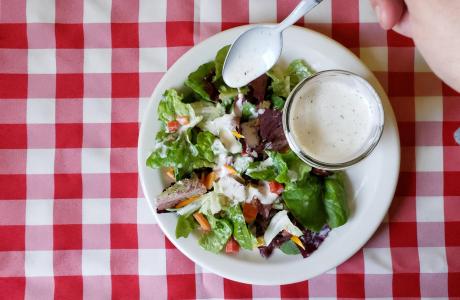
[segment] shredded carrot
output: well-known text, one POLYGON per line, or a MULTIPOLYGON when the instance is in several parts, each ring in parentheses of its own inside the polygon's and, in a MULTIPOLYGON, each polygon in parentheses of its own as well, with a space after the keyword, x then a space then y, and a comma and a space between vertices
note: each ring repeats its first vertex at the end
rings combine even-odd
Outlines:
POLYGON ((175 208, 180 208, 185 206, 197 200, 200 196, 193 196, 189 198, 188 198, 184 200, 183 200, 176 205, 175 208))
POLYGON ((233 130, 231 131, 234 136, 239 139, 244 138, 245 138, 244 136, 235 130, 233 130))
POLYGON ((190 123, 189 120, 188 116, 177 116, 176 121, 177 119, 177 122, 181 125, 188 125, 190 123))
POLYGON ((260 247, 265 245, 265 242, 263 236, 260 236, 256 238, 257 242, 257 247, 260 247))
POLYGON ((233 167, 226 164, 224 166, 228 171, 231 175, 237 174, 237 172, 233 167))
POLYGON ((165 173, 166 173, 166 174, 170 179, 175 180, 174 171, 174 169, 172 168, 168 168, 165 173))
POLYGON ((200 225, 201 229, 205 231, 210 231, 211 229, 211 227, 208 221, 205 216, 202 213, 198 212, 197 212, 193 214, 193 215, 196 220, 200 225))
POLYGON ((300 240, 299 237, 293 235, 290 239, 297 245, 303 249, 305 250, 305 248, 303 244, 300 240))
POLYGON ((207 190, 211 189, 216 178, 217 177, 215 172, 210 172, 204 179, 203 183, 207 189, 207 190))

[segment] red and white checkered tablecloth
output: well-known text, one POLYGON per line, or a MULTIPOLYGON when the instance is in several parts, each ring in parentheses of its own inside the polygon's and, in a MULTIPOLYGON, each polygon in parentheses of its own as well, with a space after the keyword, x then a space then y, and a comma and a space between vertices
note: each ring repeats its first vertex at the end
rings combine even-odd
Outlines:
POLYGON ((193 45, 218 32, 241 24, 281 21, 299 0, 0 0, 0 299, 113 299, 298 298, 460 297, 460 147, 454 142, 453 133, 460 125, 460 96, 433 75, 410 40, 391 32, 381 30, 373 14, 368 0, 326 0, 300 23, 326 34, 353 50, 374 72, 387 91, 396 114, 401 137, 402 155, 400 179, 392 207, 377 233, 353 258, 330 272, 305 282, 282 286, 253 286, 234 282, 209 273, 187 259, 162 234, 143 197, 138 180, 136 151, 139 122, 153 89, 168 67, 193 45))

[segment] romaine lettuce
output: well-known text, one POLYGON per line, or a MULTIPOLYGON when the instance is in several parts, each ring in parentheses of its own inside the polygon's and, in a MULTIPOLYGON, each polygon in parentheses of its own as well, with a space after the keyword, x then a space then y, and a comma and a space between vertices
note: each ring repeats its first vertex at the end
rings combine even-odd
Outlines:
POLYGON ((315 73, 314 72, 307 64, 303 59, 296 59, 290 63, 287 69, 287 76, 289 76, 290 80, 290 88, 292 89, 301 81, 305 78, 306 78, 310 76, 315 73))
POLYGON ((211 226, 211 232, 203 234, 199 240, 199 243, 201 247, 208 251, 216 253, 220 252, 226 244, 228 240, 232 234, 232 226, 230 221, 225 219, 219 219, 211 215, 207 215, 207 218, 211 226))
POLYGON ((207 91, 207 87, 210 83, 205 80, 214 70, 215 66, 213 61, 203 64, 195 71, 190 74, 184 84, 189 87, 205 101, 212 101, 211 96, 207 91))
POLYGON ((233 225, 233 235, 235 239, 241 247, 248 250, 252 250, 255 246, 257 242, 255 238, 252 234, 248 229, 242 212, 239 203, 227 209, 227 216, 231 221, 233 225))

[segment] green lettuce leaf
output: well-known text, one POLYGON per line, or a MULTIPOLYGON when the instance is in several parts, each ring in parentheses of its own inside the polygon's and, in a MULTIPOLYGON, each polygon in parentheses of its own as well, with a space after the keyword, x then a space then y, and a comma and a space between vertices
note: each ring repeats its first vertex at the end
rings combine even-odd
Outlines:
POLYGON ((327 221, 327 217, 323 201, 323 186, 320 180, 315 176, 307 176, 302 180, 286 184, 285 189, 282 196, 289 210, 298 221, 305 227, 313 231, 319 231, 327 221))
POLYGON ((324 183, 325 187, 324 200, 325 209, 327 214, 327 221, 328 225, 332 228, 338 227, 346 223, 348 218, 349 210, 348 212, 347 199, 346 192, 344 184, 344 174, 340 172, 325 178, 324 183))
POLYGON ((217 52, 214 62, 215 64, 215 74, 213 78, 213 82, 215 82, 221 79, 222 77, 222 71, 225 60, 227 55, 230 48, 230 45, 227 45, 223 47, 217 52))
POLYGON ((186 216, 180 215, 182 216, 179 216, 177 221, 175 233, 177 239, 181 237, 187 238, 190 233, 197 227, 197 224, 193 217, 194 216, 186 216))
POLYGON ((293 151, 289 150, 288 152, 281 154, 282 159, 286 162, 288 169, 288 174, 290 178, 291 181, 294 181, 301 180, 307 176, 311 170, 311 166, 310 166, 301 160, 293 151))
POLYGON ((203 121, 208 121, 213 120, 225 114, 225 108, 219 103, 215 104, 211 102, 199 101, 191 103, 191 105, 194 110, 196 115, 201 116, 203 117, 203 121))
POLYGON ((273 106, 275 109, 282 110, 284 108, 285 100, 281 97, 274 95, 272 95, 271 99, 273 106))
POLYGON ((210 83, 205 82, 205 78, 213 72, 215 68, 214 61, 202 65, 195 71, 190 74, 184 84, 190 88, 204 100, 208 101, 212 101, 209 94, 206 90, 206 85, 210 83))
POLYGON ((288 174, 288 169, 287 165, 283 159, 281 154, 277 152, 267 151, 269 157, 265 161, 259 162, 255 162, 251 163, 246 171, 246 175, 254 179, 265 180, 275 180, 281 183, 286 183, 290 181, 288 174))
POLYGON ((310 76, 315 73, 314 72, 307 64, 303 59, 296 59, 290 63, 287 69, 287 76, 289 76, 290 80, 290 88, 292 89, 301 81, 305 78, 306 78, 310 76))
POLYGON ((290 80, 289 76, 285 76, 282 71, 278 68, 275 67, 270 70, 266 73, 272 80, 270 87, 272 91, 273 95, 282 97, 287 98, 289 94, 291 89, 290 86, 290 80))
POLYGON ((182 134, 178 135, 176 139, 167 139, 172 135, 168 135, 166 139, 162 141, 157 141, 157 145, 155 149, 147 159, 147 166, 152 168, 173 167, 176 179, 180 179, 194 170, 205 167, 213 167, 215 155, 212 151, 211 146, 216 138, 215 136, 208 132, 198 132, 196 145, 191 142, 191 128, 182 134))
POLYGON ((243 106, 242 107, 242 121, 246 121, 253 118, 257 110, 255 105, 249 102, 244 102, 243 106))
POLYGON ((176 119, 177 116, 195 116, 192 106, 190 104, 186 104, 182 102, 183 96, 179 94, 175 89, 169 89, 164 92, 163 97, 158 106, 157 111, 159 120, 165 123, 176 119))
POLYGON ((230 221, 225 219, 219 219, 211 215, 207 215, 207 218, 211 226, 211 232, 203 234, 199 240, 199 243, 201 247, 208 251, 216 253, 220 252, 226 244, 228 240, 232 234, 232 226, 230 221))
POLYGON ((233 235, 235 239, 241 247, 248 250, 252 250, 255 246, 257 242, 255 238, 252 234, 248 229, 242 212, 239 203, 227 209, 227 215, 233 225, 233 235))

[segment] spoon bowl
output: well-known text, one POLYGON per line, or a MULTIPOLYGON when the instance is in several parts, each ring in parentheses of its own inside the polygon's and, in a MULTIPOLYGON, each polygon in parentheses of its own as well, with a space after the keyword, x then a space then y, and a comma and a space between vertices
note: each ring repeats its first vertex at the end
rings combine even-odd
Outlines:
POLYGON ((224 80, 227 85, 233 88, 242 87, 262 75, 274 65, 280 57, 282 49, 282 35, 280 31, 276 30, 277 26, 263 25, 259 25, 250 29, 239 36, 232 45, 224 63, 223 71, 222 75, 224 80))
POLYGON ((241 34, 233 43, 227 55, 223 68, 222 74, 224 82, 230 87, 235 88, 243 87, 263 74, 274 66, 281 54, 282 48, 282 31, 292 25, 300 18, 319 4, 323 0, 302 0, 287 18, 277 25, 259 25, 252 28, 241 34))

